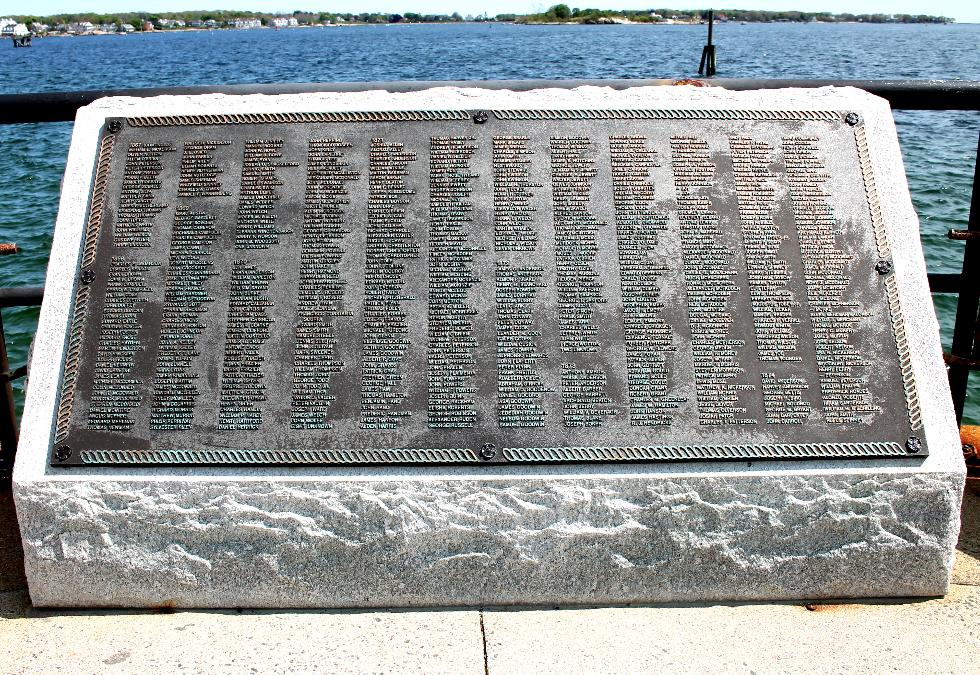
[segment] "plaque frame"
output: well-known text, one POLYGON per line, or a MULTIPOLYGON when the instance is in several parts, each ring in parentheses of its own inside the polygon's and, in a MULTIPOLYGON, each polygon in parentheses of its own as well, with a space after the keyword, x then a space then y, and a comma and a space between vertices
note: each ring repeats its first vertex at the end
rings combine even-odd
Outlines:
POLYGON ((930 454, 922 433, 922 418, 898 286, 894 274, 886 274, 884 281, 887 307, 899 362, 911 434, 904 445, 896 442, 759 443, 651 445, 604 447, 574 446, 538 447, 501 447, 488 442, 476 447, 416 448, 282 449, 271 450, 236 448, 129 450, 72 448, 69 437, 85 320, 90 297, 87 276, 96 260, 116 133, 125 125, 135 128, 222 125, 439 121, 472 121, 480 125, 488 114, 501 121, 649 120, 821 121, 852 126, 879 262, 891 263, 891 252, 862 118, 850 110, 801 110, 612 108, 608 109, 560 109, 422 110, 193 114, 107 118, 102 132, 86 222, 86 231, 68 337, 50 465, 67 468, 77 466, 209 466, 374 465, 615 463, 891 458, 921 458, 930 454))

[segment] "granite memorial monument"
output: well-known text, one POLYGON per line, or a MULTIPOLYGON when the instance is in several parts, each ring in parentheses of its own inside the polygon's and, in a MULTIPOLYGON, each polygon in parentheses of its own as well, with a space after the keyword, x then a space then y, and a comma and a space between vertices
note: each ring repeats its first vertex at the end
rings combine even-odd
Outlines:
POLYGON ((937 595, 947 588, 964 474, 919 240, 890 112, 885 102, 857 90, 734 92, 683 87, 506 92, 466 89, 275 96, 104 99, 81 110, 75 125, 31 374, 14 486, 32 598, 40 606, 335 607, 630 602, 937 595))

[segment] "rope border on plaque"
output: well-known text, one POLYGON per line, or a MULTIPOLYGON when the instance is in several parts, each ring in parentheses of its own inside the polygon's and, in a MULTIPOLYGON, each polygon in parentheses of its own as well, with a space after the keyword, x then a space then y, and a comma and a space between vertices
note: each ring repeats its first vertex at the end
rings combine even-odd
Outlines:
MULTIPOLYGON (((628 447, 504 448, 502 457, 509 462, 520 463, 577 462, 637 462, 703 460, 735 460, 890 457, 906 456, 907 452, 902 445, 892 442, 838 443, 656 446, 628 447)), ((87 450, 80 453, 82 464, 149 465, 253 465, 260 464, 295 465, 441 464, 485 464, 472 449, 408 449, 300 450, 263 450, 229 449, 134 451, 124 450, 87 450)))
POLYGON ((200 114, 187 115, 130 117, 126 119, 130 126, 137 127, 208 125, 293 123, 380 122, 468 120, 472 117, 468 111, 458 110, 420 110, 416 111, 337 112, 285 113, 200 114))
POLYGON ((410 449, 292 450, 253 450, 247 449, 214 448, 199 450, 151 450, 145 451, 113 450, 85 450, 80 453, 82 464, 228 464, 239 465, 262 464, 291 465, 314 465, 333 464, 337 465, 418 463, 435 464, 462 463, 480 463, 477 453, 471 449, 452 448, 440 449, 410 449))
MULTIPOLYGON (((83 326, 90 293, 90 288, 82 283, 77 288, 70 321, 64 364, 64 369, 56 422, 54 443, 60 443, 66 439, 72 414, 83 326)), ((102 141, 99 153, 86 225, 80 269, 84 269, 95 262, 105 203, 106 191, 115 137, 107 132, 102 141)))
POLYGON ((816 121, 839 122, 843 120, 843 114, 837 111, 826 110, 774 111, 765 110, 723 109, 578 109, 568 110, 546 109, 532 110, 492 110, 493 115, 500 120, 591 120, 610 119, 619 120, 642 119, 664 119, 668 120, 687 119, 797 121, 816 121))
MULTIPOLYGON (((606 119, 626 120, 633 119, 664 119, 669 120, 686 119, 841 122, 844 115, 836 110, 786 110, 780 111, 733 109, 575 109, 496 110, 491 111, 495 118, 501 120, 573 120, 606 119)), ((399 111, 362 111, 215 114, 203 114, 129 117, 126 122, 133 127, 284 123, 312 123, 410 121, 446 121, 471 119, 471 112, 463 110, 405 110, 399 111)))
POLYGON ((503 452, 506 459, 513 462, 553 462, 672 461, 715 459, 739 460, 768 459, 874 457, 907 456, 906 450, 900 444, 892 442, 866 443, 755 444, 739 445, 711 445, 655 446, 608 448, 602 447, 536 448, 505 448, 503 452))
MULTIPOLYGON (((78 454, 79 462, 86 465, 261 465, 488 464, 475 450, 463 448, 387 448, 304 450, 264 450, 229 448, 141 450, 84 450, 78 454)), ((662 461, 896 457, 907 456, 907 448, 896 442, 843 442, 790 444, 657 445, 638 447, 584 447, 504 448, 498 457, 509 463, 584 462, 655 462, 662 461)), ((501 120, 706 120, 819 121, 845 122, 845 113, 833 111, 772 111, 756 110, 614 109, 608 110, 491 110, 501 120)), ((474 120, 472 113, 460 110, 400 111, 157 116, 127 118, 132 127, 290 123, 474 120)), ((55 443, 65 440, 72 414, 82 329, 91 289, 79 283, 71 317, 56 426, 55 443)), ((921 429, 922 419, 896 277, 890 273, 883 279, 893 334, 897 345, 911 429, 921 429)), ((105 205, 114 136, 107 134, 102 139, 84 238, 81 271, 95 262, 105 205)), ((871 218, 878 258, 890 261, 890 249, 863 124, 857 124, 853 131, 871 218)))
MULTIPOLYGON (((918 431, 923 427, 921 407, 911 360, 911 355, 897 281, 894 270, 890 270, 884 280, 888 310, 892 332, 897 348, 911 431, 918 431)), ((877 252, 881 261, 886 261, 889 265, 893 265, 887 230, 882 214, 881 204, 875 180, 865 128, 862 123, 854 127, 854 136, 870 214, 877 252)))

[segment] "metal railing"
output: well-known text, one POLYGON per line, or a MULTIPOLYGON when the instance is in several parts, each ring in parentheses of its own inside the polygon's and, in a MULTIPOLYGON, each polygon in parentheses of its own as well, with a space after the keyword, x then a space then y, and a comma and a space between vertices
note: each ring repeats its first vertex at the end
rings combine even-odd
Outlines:
MULTIPOLYGON (((216 93, 242 95, 385 90, 391 92, 406 92, 442 86, 528 91, 533 89, 596 86, 624 89, 642 86, 661 86, 681 83, 740 90, 853 86, 885 98, 894 109, 980 111, 980 81, 940 80, 809 80, 787 79, 715 79, 700 81, 651 80, 567 80, 379 82, 205 86, 15 94, 0 95, 0 124, 37 123, 73 121, 78 108, 108 96, 127 96, 140 97, 216 93)), ((962 418, 970 371, 980 368, 980 339, 977 320, 980 303, 980 192, 978 188, 979 160, 975 170, 968 230, 950 230, 949 239, 965 241, 963 266, 960 274, 928 274, 932 293, 959 294, 950 354, 946 355, 950 385, 958 423, 962 418)), ((17 444, 17 425, 11 382, 26 375, 26 365, 11 371, 8 361, 2 319, 0 310, 0 481, 9 480, 17 444)), ((0 308, 41 305, 43 287, 0 288, 0 308)), ((15 247, 0 247, 0 254, 17 252, 15 247)), ((978 159, 980 155, 980 141, 978 137, 978 159)))

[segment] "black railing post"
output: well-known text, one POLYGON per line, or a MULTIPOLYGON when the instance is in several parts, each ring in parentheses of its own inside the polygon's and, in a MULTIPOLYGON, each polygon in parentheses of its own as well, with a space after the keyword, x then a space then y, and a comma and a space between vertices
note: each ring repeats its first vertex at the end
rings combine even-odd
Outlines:
MULTIPOLYGON (((10 480, 18 441, 18 432, 12 385, 13 374, 11 370, 7 352, 2 313, 0 310, 0 488, 10 480)), ((13 244, 0 243, 0 256, 16 254, 18 250, 17 246, 13 244)))
POLYGON ((0 485, 9 480, 12 473, 14 459, 17 448, 18 433, 11 378, 11 372, 6 347, 5 335, 2 316, 0 311, 0 485))
POLYGON ((978 234, 966 237, 960 289, 957 306, 951 349, 952 357, 948 374, 957 423, 961 423, 963 414, 971 363, 980 357, 980 342, 977 338, 978 305, 980 305, 980 186, 980 137, 978 142, 970 212, 967 232, 978 234))

